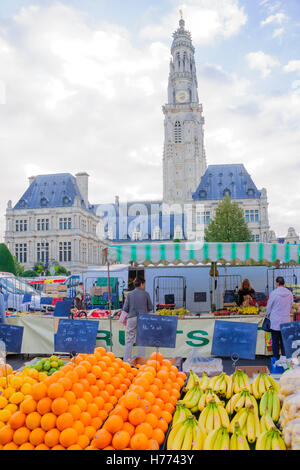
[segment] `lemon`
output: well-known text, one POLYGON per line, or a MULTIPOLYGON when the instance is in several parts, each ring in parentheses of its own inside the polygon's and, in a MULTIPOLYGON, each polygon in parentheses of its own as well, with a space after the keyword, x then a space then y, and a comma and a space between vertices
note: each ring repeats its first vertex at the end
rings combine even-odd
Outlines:
POLYGON ((2 409, 6 407, 8 403, 8 401, 4 396, 0 396, 0 409, 2 409))
POLYGON ((20 404, 24 399, 24 394, 21 392, 14 392, 10 397, 10 403, 15 404, 20 404))
POLYGON ((5 423, 9 421, 7 420, 9 420, 11 416, 11 412, 9 410, 5 409, 1 410, 0 411, 0 421, 4 422, 5 423))

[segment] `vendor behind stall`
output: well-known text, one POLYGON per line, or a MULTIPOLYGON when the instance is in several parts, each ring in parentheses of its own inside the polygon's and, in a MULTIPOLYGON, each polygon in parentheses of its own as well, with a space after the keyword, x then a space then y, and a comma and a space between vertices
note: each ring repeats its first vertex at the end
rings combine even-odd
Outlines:
POLYGON ((238 306, 242 306, 244 303, 244 306, 249 306, 249 301, 256 299, 255 298, 255 292, 251 285, 249 280, 248 279, 244 279, 241 284, 240 288, 238 292, 238 298, 237 302, 238 306))

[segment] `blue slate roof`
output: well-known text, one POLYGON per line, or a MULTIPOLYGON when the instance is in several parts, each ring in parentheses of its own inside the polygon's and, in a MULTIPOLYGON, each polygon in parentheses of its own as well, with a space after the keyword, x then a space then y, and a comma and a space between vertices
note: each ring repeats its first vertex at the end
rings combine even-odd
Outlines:
POLYGON ((243 164, 224 164, 222 165, 209 165, 197 189, 193 195, 193 199, 197 201, 202 200, 220 200, 224 198, 226 194, 230 195, 231 199, 258 199, 261 197, 261 193, 257 188, 248 172, 246 170, 243 164))
POLYGON ((74 205, 75 196, 79 196, 82 208, 91 212, 95 213, 95 209, 93 205, 86 206, 78 187, 75 177, 68 173, 63 173, 61 174, 39 175, 33 181, 14 207, 14 209, 37 209, 46 208, 69 207, 74 205))

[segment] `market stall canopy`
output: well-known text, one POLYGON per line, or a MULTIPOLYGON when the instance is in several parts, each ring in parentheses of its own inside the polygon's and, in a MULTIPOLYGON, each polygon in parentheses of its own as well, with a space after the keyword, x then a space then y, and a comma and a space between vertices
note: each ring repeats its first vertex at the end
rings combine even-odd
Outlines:
POLYGON ((299 264, 300 249, 300 245, 257 243, 217 243, 184 242, 180 243, 149 243, 127 244, 110 245, 105 249, 107 252, 107 260, 110 264, 117 263, 128 264, 133 262, 139 265, 160 264, 160 263, 167 264, 171 263, 175 264, 182 263, 186 264, 191 263, 195 264, 220 261, 225 262, 248 262, 246 261, 260 262, 265 261, 271 263, 279 262, 299 264))

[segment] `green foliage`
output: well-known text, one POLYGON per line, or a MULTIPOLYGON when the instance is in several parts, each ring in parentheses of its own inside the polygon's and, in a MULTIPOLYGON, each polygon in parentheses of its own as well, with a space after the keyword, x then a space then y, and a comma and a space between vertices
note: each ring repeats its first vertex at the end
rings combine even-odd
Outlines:
POLYGON ((174 238, 173 241, 175 243, 181 243, 182 240, 178 238, 174 238))
POLYGON ((227 195, 219 204, 216 210, 215 218, 213 219, 205 230, 205 242, 252 242, 252 234, 245 220, 243 211, 235 201, 231 201, 230 196, 227 195))
POLYGON ((5 243, 0 243, 0 271, 5 272, 11 273, 15 275, 16 275, 16 268, 13 256, 12 255, 7 247, 5 243))
POLYGON ((17 259, 14 255, 13 259, 14 257, 15 268, 16 272, 16 276, 22 276, 22 275, 24 272, 24 266, 21 265, 20 262, 19 263, 17 259))
POLYGON ((31 270, 26 270, 28 271, 24 271, 21 275, 21 277, 36 277, 37 275, 37 273, 35 271, 31 270))

